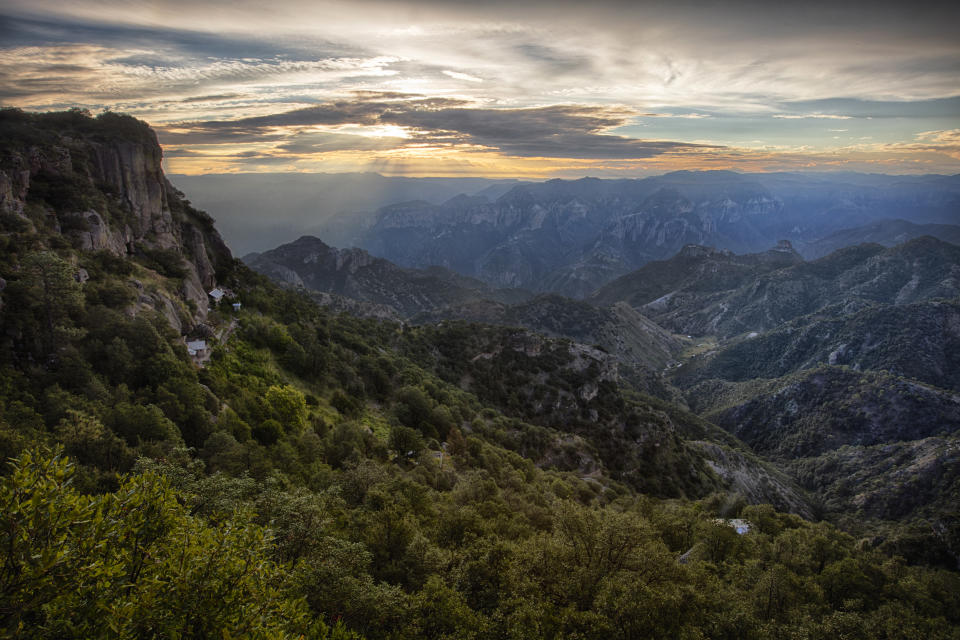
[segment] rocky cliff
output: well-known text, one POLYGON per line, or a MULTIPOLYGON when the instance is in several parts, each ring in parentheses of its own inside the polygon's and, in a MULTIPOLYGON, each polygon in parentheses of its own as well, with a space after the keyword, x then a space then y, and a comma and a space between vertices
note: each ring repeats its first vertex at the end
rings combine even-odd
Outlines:
POLYGON ((175 301, 158 294, 140 295, 137 307, 151 306, 162 312, 177 330, 184 331, 207 316, 207 291, 216 286, 218 271, 222 273, 232 262, 232 257, 208 215, 196 209, 166 180, 161 166, 162 151, 150 126, 131 117, 107 113, 94 118, 78 110, 62 113, 30 114, 8 108, 0 113, 0 213, 4 226, 41 234, 57 234, 81 251, 105 251, 116 256, 136 257, 167 275, 176 274, 180 285, 174 296, 185 303, 186 313, 174 313, 175 301))

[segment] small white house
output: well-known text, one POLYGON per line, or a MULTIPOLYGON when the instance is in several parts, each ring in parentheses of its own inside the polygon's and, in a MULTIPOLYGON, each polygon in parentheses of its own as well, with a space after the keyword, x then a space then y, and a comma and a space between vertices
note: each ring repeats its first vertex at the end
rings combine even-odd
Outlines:
POLYGON ((752 527, 751 523, 748 521, 740 518, 730 519, 724 519, 720 518, 713 521, 717 524, 729 526, 735 530, 737 534, 742 535, 749 533, 752 527))
POLYGON ((200 357, 205 356, 208 348, 205 340, 196 340, 187 342, 188 354, 192 357, 200 357))
POLYGON ((240 302, 236 302, 232 303, 233 312, 238 312, 241 310, 242 304, 240 302))

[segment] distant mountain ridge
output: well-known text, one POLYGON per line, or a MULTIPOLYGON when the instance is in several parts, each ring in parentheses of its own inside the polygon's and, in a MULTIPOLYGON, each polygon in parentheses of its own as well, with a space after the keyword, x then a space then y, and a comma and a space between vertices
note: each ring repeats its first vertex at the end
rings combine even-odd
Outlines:
POLYGON ((356 244, 360 236, 374 221, 374 214, 380 208, 394 203, 415 201, 441 203, 460 194, 480 194, 492 198, 498 197, 521 182, 510 179, 460 178, 413 178, 381 175, 376 173, 245 173, 241 174, 169 175, 170 180, 181 189, 190 194, 191 200, 200 207, 213 213, 218 220, 218 227, 236 255, 266 250, 305 235, 321 236, 335 246, 351 246, 356 244))
MULTIPOLYGON (((917 224, 901 219, 884 219, 866 225, 838 231, 814 241, 803 243, 800 251, 809 260, 820 258, 845 247, 865 243, 874 243, 889 247, 923 236, 931 236, 953 244, 960 244, 960 224, 917 224)), ((958 212, 958 222, 960 222, 960 212, 958 212)))
POLYGON ((295 241, 262 253, 247 254, 242 260, 255 270, 281 283, 320 292, 324 292, 391 308, 401 317, 409 316, 420 312, 480 298, 494 301, 513 302, 527 299, 531 295, 521 291, 498 291, 481 282, 438 267, 426 269, 403 269, 384 259, 375 257, 361 249, 337 249, 314 237, 304 236, 295 241))
POLYGON ((783 245, 782 260, 765 262, 704 251, 701 256, 679 255, 662 263, 652 263, 598 291, 591 300, 603 306, 623 299, 665 327, 678 333, 730 337, 741 333, 770 331, 793 319, 839 305, 841 314, 848 314, 874 304, 899 304, 960 295, 960 247, 931 237, 921 237, 891 248, 867 244, 844 248, 818 260, 806 263, 783 245))
POLYGON ((417 324, 457 320, 521 327, 550 336, 567 338, 589 345, 598 345, 626 365, 646 371, 645 385, 653 394, 663 390, 647 379, 676 359, 683 347, 676 338, 624 303, 607 309, 555 295, 534 296, 522 290, 494 289, 483 283, 440 267, 424 269, 404 269, 360 249, 337 249, 314 237, 306 236, 267 252, 247 255, 243 259, 248 266, 278 282, 307 290, 314 299, 325 306, 359 315, 405 319, 417 324))
MULTIPOLYGON (((517 185, 493 201, 481 196, 454 198, 442 204, 411 202, 383 207, 360 241, 361 247, 408 268, 440 265, 500 287, 511 286, 581 298, 611 280, 653 260, 669 258, 687 244, 713 246, 740 254, 760 251, 785 238, 802 247, 841 230, 896 216, 911 223, 954 223, 960 213, 960 176, 895 176, 772 174, 741 174, 717 170, 712 172, 679 172, 637 180, 603 180, 592 178, 517 185)), ((934 225, 928 231, 951 231, 934 225)))

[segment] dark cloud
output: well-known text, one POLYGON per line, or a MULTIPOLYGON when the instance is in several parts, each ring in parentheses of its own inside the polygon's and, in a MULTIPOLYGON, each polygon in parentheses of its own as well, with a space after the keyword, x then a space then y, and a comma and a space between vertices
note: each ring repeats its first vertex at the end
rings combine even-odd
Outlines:
POLYGON ((191 150, 174 148, 166 148, 162 150, 164 158, 185 158, 204 157, 206 154, 191 150))
POLYGON ((420 132, 416 137, 423 142, 452 140, 495 148, 508 155, 528 157, 617 158, 646 158, 685 148, 705 148, 701 145, 664 141, 645 141, 604 133, 604 131, 625 124, 632 115, 619 110, 575 105, 559 105, 547 107, 524 109, 497 109, 461 108, 424 112, 417 111, 384 113, 380 120, 396 125, 415 128, 420 132))
POLYGON ((592 61, 587 55, 578 55, 572 52, 537 44, 521 44, 514 47, 515 51, 535 64, 541 72, 554 74, 585 73, 592 71, 593 65, 592 61))
POLYGON ((324 58, 359 57, 366 55, 358 47, 315 39, 300 41, 293 39, 277 40, 258 39, 247 34, 240 36, 230 36, 201 31, 192 31, 181 29, 120 25, 107 22, 96 22, 74 19, 0 15, 0 39, 6 47, 94 43, 110 47, 140 49, 147 47, 156 49, 158 53, 148 58, 130 56, 131 63, 153 64, 165 61, 159 52, 175 53, 188 58, 206 59, 211 58, 260 59, 281 57, 293 60, 315 60, 324 58))
POLYGON ((256 166, 261 165, 289 165, 293 163, 295 159, 283 156, 275 156, 260 154, 252 156, 228 156, 231 160, 231 164, 256 166))
POLYGON ((189 104, 190 103, 209 102, 242 98, 246 97, 242 94, 236 93, 228 93, 226 94, 207 95, 183 98, 181 102, 189 104))
POLYGON ((265 133, 259 130, 237 131, 222 131, 187 128, 182 130, 156 126, 154 128, 162 145, 176 145, 195 144, 202 145, 232 143, 245 143, 278 142, 286 139, 287 135, 265 133))
MULTIPOLYGON (((507 155, 526 157, 616 158, 646 158, 674 151, 715 148, 710 146, 669 141, 646 141, 610 134, 605 131, 626 124, 636 113, 622 109, 574 105, 560 105, 523 109, 466 107, 464 101, 444 98, 420 98, 395 102, 383 101, 381 95, 362 95, 356 100, 346 100, 275 114, 240 119, 179 124, 172 140, 179 142, 221 139, 226 142, 245 138, 254 139, 265 132, 287 127, 292 128, 320 125, 390 125, 402 127, 413 132, 410 139, 375 139, 339 134, 296 134, 277 148, 288 153, 313 153, 343 150, 372 150, 414 145, 471 145, 498 150, 507 155)), ((161 140, 165 140, 169 134, 161 132, 161 140)))
POLYGON ((395 103, 376 100, 372 94, 356 100, 346 100, 326 103, 316 106, 262 116, 251 117, 234 120, 222 120, 198 122, 185 124, 177 128, 187 128, 195 132, 220 133, 227 135, 255 134, 271 128, 322 125, 330 126, 348 124, 370 125, 380 123, 383 116, 394 112, 427 111, 459 106, 467 104, 464 100, 440 98, 424 98, 395 103))

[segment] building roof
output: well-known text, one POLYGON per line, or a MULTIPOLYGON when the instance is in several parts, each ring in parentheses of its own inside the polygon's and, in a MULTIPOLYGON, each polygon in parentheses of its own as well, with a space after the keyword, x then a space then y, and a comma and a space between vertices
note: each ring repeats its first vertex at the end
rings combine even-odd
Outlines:
POLYGON ((189 352, 191 352, 191 355, 195 355, 197 352, 202 351, 207 349, 207 344, 205 340, 196 340, 187 342, 187 347, 189 352))

